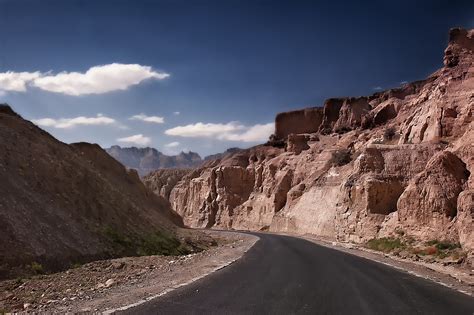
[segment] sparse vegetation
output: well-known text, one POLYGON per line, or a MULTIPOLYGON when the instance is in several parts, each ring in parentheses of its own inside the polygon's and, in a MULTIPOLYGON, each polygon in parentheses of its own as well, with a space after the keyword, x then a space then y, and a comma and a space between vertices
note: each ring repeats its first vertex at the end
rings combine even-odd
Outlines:
POLYGON ((15 284, 19 286, 20 285, 24 283, 24 279, 20 277, 19 277, 15 279, 15 284))
POLYGON ((438 259, 443 259, 450 257, 452 261, 458 263, 463 261, 466 257, 466 253, 462 251, 459 243, 454 243, 446 241, 433 240, 417 244, 414 238, 406 235, 404 231, 399 229, 394 232, 400 237, 398 238, 387 238, 371 239, 366 243, 366 247, 373 250, 389 253, 406 257, 414 257, 422 258, 429 261, 434 261, 438 259))
POLYGON ((406 246, 404 242, 402 242, 402 240, 398 238, 380 238, 378 239, 372 239, 367 242, 366 245, 369 249, 385 252, 387 253, 392 251, 395 249, 403 248, 406 246))
POLYGON ((36 262, 32 262, 30 265, 32 271, 33 271, 37 274, 42 274, 44 273, 44 269, 42 265, 41 264, 36 262))
POLYGON ((159 232, 152 233, 148 235, 142 239, 137 250, 137 254, 141 256, 146 255, 180 255, 187 254, 190 252, 188 248, 176 238, 171 235, 158 231, 159 232))
POLYGON ((71 265, 71 269, 72 267, 73 269, 81 267, 83 264, 78 262, 74 263, 71 265))
POLYGON ((385 140, 389 141, 393 139, 394 139, 395 136, 397 132, 395 128, 393 127, 389 127, 385 129, 384 134, 383 136, 385 140))
POLYGON ((454 243, 447 241, 432 240, 427 242, 424 245, 433 246, 439 250, 451 250, 459 248, 461 248, 460 244, 458 243, 454 243))
POLYGON ((268 146, 270 146, 280 148, 285 148, 286 144, 286 142, 282 139, 278 139, 275 134, 272 134, 269 138, 269 140, 263 145, 268 146))
POLYGON ((338 149, 340 150, 333 151, 332 156, 330 161, 331 165, 336 166, 342 166, 347 164, 351 162, 352 158, 351 157, 351 151, 348 149, 338 149))
POLYGON ((113 243, 117 251, 124 255, 136 256, 153 255, 183 255, 191 252, 187 245, 181 242, 169 232, 159 231, 142 236, 130 237, 121 233, 110 227, 105 227, 104 232, 105 236, 113 243))

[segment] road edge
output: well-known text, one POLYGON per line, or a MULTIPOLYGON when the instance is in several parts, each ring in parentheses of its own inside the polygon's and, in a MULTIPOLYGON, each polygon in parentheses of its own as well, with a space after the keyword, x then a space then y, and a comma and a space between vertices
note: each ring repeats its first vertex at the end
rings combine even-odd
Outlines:
POLYGON ((238 231, 220 231, 210 230, 206 232, 213 233, 230 233, 244 235, 248 238, 251 238, 248 248, 243 251, 240 256, 236 257, 217 266, 209 271, 204 273, 185 282, 174 285, 167 289, 159 293, 145 298, 133 303, 113 309, 109 309, 102 311, 102 314, 114 314, 114 313, 127 310, 163 296, 175 290, 183 287, 193 283, 210 275, 218 271, 231 265, 235 262, 242 258, 260 239, 257 235, 253 234, 249 234, 238 231))

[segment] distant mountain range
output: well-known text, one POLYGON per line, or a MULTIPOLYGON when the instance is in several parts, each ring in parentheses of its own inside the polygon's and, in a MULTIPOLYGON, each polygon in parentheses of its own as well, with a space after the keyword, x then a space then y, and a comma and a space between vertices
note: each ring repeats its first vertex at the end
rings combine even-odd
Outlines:
POLYGON ((236 153, 243 150, 242 149, 234 147, 232 148, 230 148, 225 151, 224 152, 206 156, 204 159, 204 162, 212 161, 213 160, 222 159, 222 158, 235 153, 236 153))
POLYGON ((121 147, 116 145, 105 149, 106 152, 125 166, 136 170, 142 177, 153 171, 160 169, 168 169, 177 168, 179 169, 194 168, 201 166, 207 162, 221 159, 227 156, 242 150, 239 148, 230 148, 223 152, 207 156, 203 160, 198 153, 190 151, 188 153, 182 152, 177 155, 166 155, 154 148, 147 147, 143 148, 131 147, 121 147))
POLYGON ((123 148, 119 146, 113 146, 104 150, 124 165, 130 168, 136 169, 140 176, 143 176, 154 170, 166 168, 193 168, 202 164, 203 160, 198 153, 191 151, 187 153, 183 152, 177 155, 171 156, 166 155, 156 149, 148 147, 144 148, 131 147, 127 148, 123 148))

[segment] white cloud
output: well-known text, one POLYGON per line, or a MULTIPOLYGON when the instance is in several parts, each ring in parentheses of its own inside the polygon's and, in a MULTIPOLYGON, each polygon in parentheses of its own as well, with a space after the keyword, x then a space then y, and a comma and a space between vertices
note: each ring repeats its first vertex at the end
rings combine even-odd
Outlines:
POLYGON ((269 123, 265 124, 257 124, 248 128, 245 132, 241 133, 234 134, 230 134, 227 136, 227 140, 236 141, 251 142, 255 142, 266 141, 273 132, 274 134, 274 123, 269 123))
POLYGON ((373 90, 377 91, 381 91, 382 89, 382 87, 380 86, 377 86, 373 87, 373 90))
POLYGON ((28 83, 40 77, 41 73, 39 72, 15 72, 7 71, 9 72, 0 73, 0 90, 4 91, 9 91, 22 92, 26 91, 27 82, 28 83))
POLYGON ((190 124, 185 126, 179 126, 166 130, 165 134, 173 136, 189 137, 194 138, 212 138, 222 140, 234 141, 253 142, 265 141, 274 131, 274 123, 262 124, 257 124, 253 126, 246 126, 236 122, 230 122, 225 124, 205 123, 199 122, 194 124, 190 124))
POLYGON ((133 135, 128 137, 120 138, 117 139, 118 142, 133 144, 141 146, 145 146, 151 143, 151 138, 149 137, 144 136, 141 134, 136 134, 138 135, 133 135))
POLYGON ((173 112, 174 115, 180 115, 180 112, 178 111, 173 112))
POLYGON ((164 145, 166 146, 165 147, 171 148, 176 147, 177 147, 181 144, 178 142, 172 142, 164 145))
POLYGON ((164 123, 164 119, 163 117, 155 116, 146 116, 146 115, 142 113, 142 114, 135 115, 129 118, 131 120, 138 120, 146 122, 157 123, 159 124, 164 123))
POLYGON ((96 66, 92 67, 83 73, 77 72, 62 72, 57 74, 36 72, 10 72, 0 73, 0 90, 7 91, 25 92, 28 85, 34 86, 46 91, 76 96, 88 94, 100 94, 118 90, 125 90, 131 86, 136 85, 147 79, 152 79, 163 80, 171 75, 153 70, 150 66, 144 66, 137 64, 126 64, 112 63, 112 64, 96 66))
POLYGON ((32 120, 32 122, 40 126, 47 127, 51 127, 63 129, 71 128, 82 125, 82 126, 87 125, 108 125, 117 124, 116 120, 112 118, 104 116, 98 113, 96 117, 89 117, 81 116, 73 118, 62 118, 58 119, 48 118, 44 118, 32 120))

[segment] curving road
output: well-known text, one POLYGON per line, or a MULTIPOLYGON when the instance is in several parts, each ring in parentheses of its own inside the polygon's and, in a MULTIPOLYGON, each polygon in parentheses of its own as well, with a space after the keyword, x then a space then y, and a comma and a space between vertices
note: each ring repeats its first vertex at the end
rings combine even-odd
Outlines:
POLYGON ((130 314, 384 314, 474 314, 474 298, 426 280, 408 274, 378 263, 321 246, 302 239, 286 236, 256 233, 261 239, 242 258, 230 266, 166 295, 122 312, 130 314))

